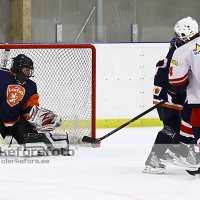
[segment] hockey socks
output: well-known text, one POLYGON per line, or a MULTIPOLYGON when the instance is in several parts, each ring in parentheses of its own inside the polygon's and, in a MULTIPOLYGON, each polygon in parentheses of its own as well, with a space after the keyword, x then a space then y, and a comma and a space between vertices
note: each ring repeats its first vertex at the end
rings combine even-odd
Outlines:
POLYGON ((156 138, 154 145, 152 149, 152 152, 155 152, 158 157, 158 158, 162 158, 162 157, 168 148, 170 143, 171 143, 172 139, 176 133, 173 129, 166 125, 165 125, 163 129, 161 130, 163 131, 159 131, 156 138))

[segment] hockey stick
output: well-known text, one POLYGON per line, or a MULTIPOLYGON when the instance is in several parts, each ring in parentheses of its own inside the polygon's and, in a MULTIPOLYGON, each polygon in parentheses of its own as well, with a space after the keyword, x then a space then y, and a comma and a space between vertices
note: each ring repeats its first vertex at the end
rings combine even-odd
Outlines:
POLYGON ((191 171, 193 170, 186 170, 187 173, 193 176, 197 176, 200 177, 200 168, 199 168, 196 170, 191 171))
POLYGON ((2 68, 6 68, 6 67, 10 53, 10 49, 5 49, 3 56, 1 59, 0 67, 2 68))
POLYGON ((125 127, 131 123, 135 121, 145 115, 150 112, 156 108, 157 108, 163 104, 165 103, 165 101, 161 101, 161 102, 145 111, 132 119, 129 121, 123 124, 117 128, 107 134, 102 137, 97 139, 98 138, 93 138, 86 136, 85 135, 82 139, 82 142, 91 143, 98 143, 104 139, 108 137, 121 129, 125 127))

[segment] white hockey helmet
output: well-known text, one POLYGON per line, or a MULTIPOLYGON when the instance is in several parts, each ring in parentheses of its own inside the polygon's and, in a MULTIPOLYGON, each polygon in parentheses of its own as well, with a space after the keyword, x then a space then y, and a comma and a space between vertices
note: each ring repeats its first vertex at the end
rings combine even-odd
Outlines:
POLYGON ((189 17, 186 17, 178 21, 175 25, 174 29, 175 35, 177 39, 178 40, 179 40, 185 43, 189 41, 191 38, 192 37, 199 33, 199 28, 198 24, 195 19, 192 19, 194 18, 187 16, 189 17))

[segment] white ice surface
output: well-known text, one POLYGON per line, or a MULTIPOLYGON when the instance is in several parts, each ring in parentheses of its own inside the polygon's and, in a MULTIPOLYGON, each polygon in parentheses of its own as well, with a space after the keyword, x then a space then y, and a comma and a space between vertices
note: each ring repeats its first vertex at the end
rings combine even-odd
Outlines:
MULTIPOLYGON (((102 141, 101 148, 79 148, 75 151, 75 155, 70 157, 58 156, 35 158, 22 158, 0 157, 0 200, 179 200, 200 199, 199 192, 200 179, 187 174, 184 168, 172 165, 171 163, 166 163, 167 168, 166 173, 161 175, 147 174, 141 173, 144 167, 144 163, 150 151, 157 133, 162 127, 154 128, 125 128, 119 131, 102 141), (35 163, 29 162, 42 162, 43 159, 49 164, 35 163), (23 163, 19 163, 20 159, 23 163)), ((99 129, 96 136, 101 137, 114 129, 99 129)))

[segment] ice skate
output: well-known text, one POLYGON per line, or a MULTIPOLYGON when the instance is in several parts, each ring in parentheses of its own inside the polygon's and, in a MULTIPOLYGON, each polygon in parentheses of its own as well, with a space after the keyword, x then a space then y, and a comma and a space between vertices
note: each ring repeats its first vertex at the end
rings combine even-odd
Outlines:
POLYGON ((198 167, 199 161, 196 159, 195 152, 186 145, 181 143, 182 144, 176 145, 171 145, 168 151, 170 155, 174 158, 173 164, 176 165, 183 167, 189 167, 194 168, 198 167))
POLYGON ((161 160, 165 162, 173 162, 173 157, 167 152, 162 156, 161 160))
POLYGON ((159 158, 158 158, 154 152, 151 152, 145 163, 145 167, 143 171, 144 173, 155 174, 160 174, 164 173, 165 169, 166 169, 165 165, 161 164, 161 162, 159 158))

